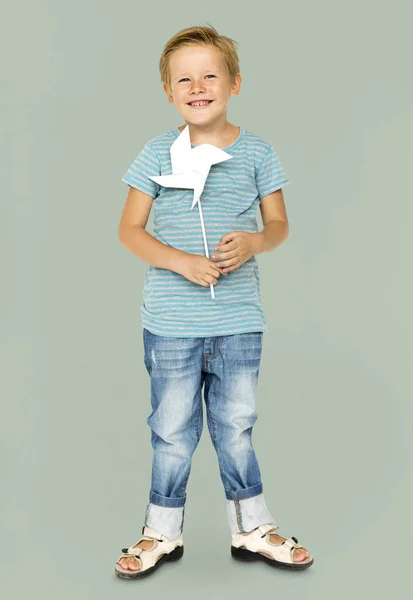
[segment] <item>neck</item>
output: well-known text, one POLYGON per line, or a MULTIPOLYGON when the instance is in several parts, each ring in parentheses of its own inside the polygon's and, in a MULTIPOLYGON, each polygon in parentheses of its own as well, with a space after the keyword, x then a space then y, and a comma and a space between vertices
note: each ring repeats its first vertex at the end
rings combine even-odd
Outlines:
MULTIPOLYGON (((203 126, 188 124, 191 143, 197 146, 206 143, 211 144, 219 148, 226 147, 230 145, 236 140, 240 132, 240 128, 226 121, 225 123, 214 123, 203 126)), ((186 125, 183 125, 177 128, 181 133, 186 125)))

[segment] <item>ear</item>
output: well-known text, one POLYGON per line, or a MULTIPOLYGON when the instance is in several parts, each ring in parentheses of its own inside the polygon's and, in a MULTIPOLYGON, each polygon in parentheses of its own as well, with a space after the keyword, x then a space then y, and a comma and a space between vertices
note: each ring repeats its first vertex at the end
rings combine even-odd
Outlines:
POLYGON ((168 85, 164 83, 163 86, 163 88, 166 94, 167 94, 169 104, 170 103, 174 103, 174 101, 172 93, 168 85))
POLYGON ((240 88, 242 80, 241 74, 237 73, 234 79, 234 81, 231 85, 230 91, 230 95, 233 96, 238 95, 240 91, 240 88))

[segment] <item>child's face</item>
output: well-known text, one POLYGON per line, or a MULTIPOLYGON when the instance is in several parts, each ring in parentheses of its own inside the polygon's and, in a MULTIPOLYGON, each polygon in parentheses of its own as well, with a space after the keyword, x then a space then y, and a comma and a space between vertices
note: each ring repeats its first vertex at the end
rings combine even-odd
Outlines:
POLYGON ((230 95, 238 95, 241 82, 241 75, 237 75, 234 82, 230 81, 225 63, 218 49, 213 46, 203 44, 180 48, 171 54, 169 62, 170 86, 164 85, 164 89, 167 94, 169 102, 175 104, 178 111, 187 123, 201 126, 208 125, 226 118, 230 95), (207 106, 201 107, 191 106, 191 102, 204 99, 210 101, 207 106))

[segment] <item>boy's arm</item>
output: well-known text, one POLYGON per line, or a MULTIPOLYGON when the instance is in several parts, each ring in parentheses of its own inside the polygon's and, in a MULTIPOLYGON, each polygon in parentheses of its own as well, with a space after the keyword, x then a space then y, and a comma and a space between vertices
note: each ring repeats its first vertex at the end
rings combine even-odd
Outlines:
POLYGON ((282 189, 280 189, 260 199, 260 210, 264 227, 257 235, 257 253, 268 252, 279 246, 288 238, 289 232, 289 225, 282 189))
POLYGON ((145 230, 152 205, 153 198, 149 195, 131 186, 130 187, 121 218, 118 230, 118 237, 121 244, 127 249, 144 261, 152 266, 170 270, 182 274, 182 270, 186 257, 186 253, 162 243, 145 230))

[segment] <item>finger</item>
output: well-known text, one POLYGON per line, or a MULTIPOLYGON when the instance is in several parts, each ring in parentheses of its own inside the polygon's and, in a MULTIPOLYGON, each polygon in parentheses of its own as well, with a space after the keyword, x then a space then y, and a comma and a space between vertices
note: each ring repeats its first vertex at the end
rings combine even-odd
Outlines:
POLYGON ((215 277, 219 277, 222 273, 222 269, 219 268, 218 265, 215 265, 210 268, 209 273, 210 274, 215 277))
POLYGON ((216 261, 211 259, 209 259, 209 267, 213 270, 217 270, 219 266, 216 261))
POLYGON ((225 244, 233 240, 236 234, 236 232, 230 232, 222 237, 221 240, 220 244, 225 244))
POLYGON ((213 255, 212 258, 221 263, 221 261, 236 257, 238 253, 238 252, 237 248, 236 250, 228 251, 222 253, 218 255, 213 255))
POLYGON ((221 268, 227 270, 227 267, 231 267, 240 262, 238 259, 239 258, 233 258, 220 263, 221 268))
POLYGON ((221 263, 217 261, 218 262, 214 263, 214 267, 212 267, 216 270, 220 270, 218 271, 222 272, 222 268, 221 263))
POLYGON ((238 263, 230 267, 226 268, 225 269, 223 272, 224 275, 226 275, 230 272, 233 271, 238 268, 241 264, 242 263, 238 263))
POLYGON ((211 275, 208 274, 204 275, 203 279, 206 283, 206 286, 209 286, 210 284, 215 285, 217 282, 217 278, 216 278, 211 275))
POLYGON ((215 248, 214 247, 214 251, 223 252, 227 252, 235 250, 238 246, 238 242, 235 240, 225 244, 221 244, 215 248))
MULTIPOLYGON (((221 266, 216 265, 216 269, 218 269, 219 276, 221 276, 225 274, 224 271, 224 267, 219 267, 221 266)), ((213 274, 217 273, 217 271, 213 271, 215 272, 213 274)))

